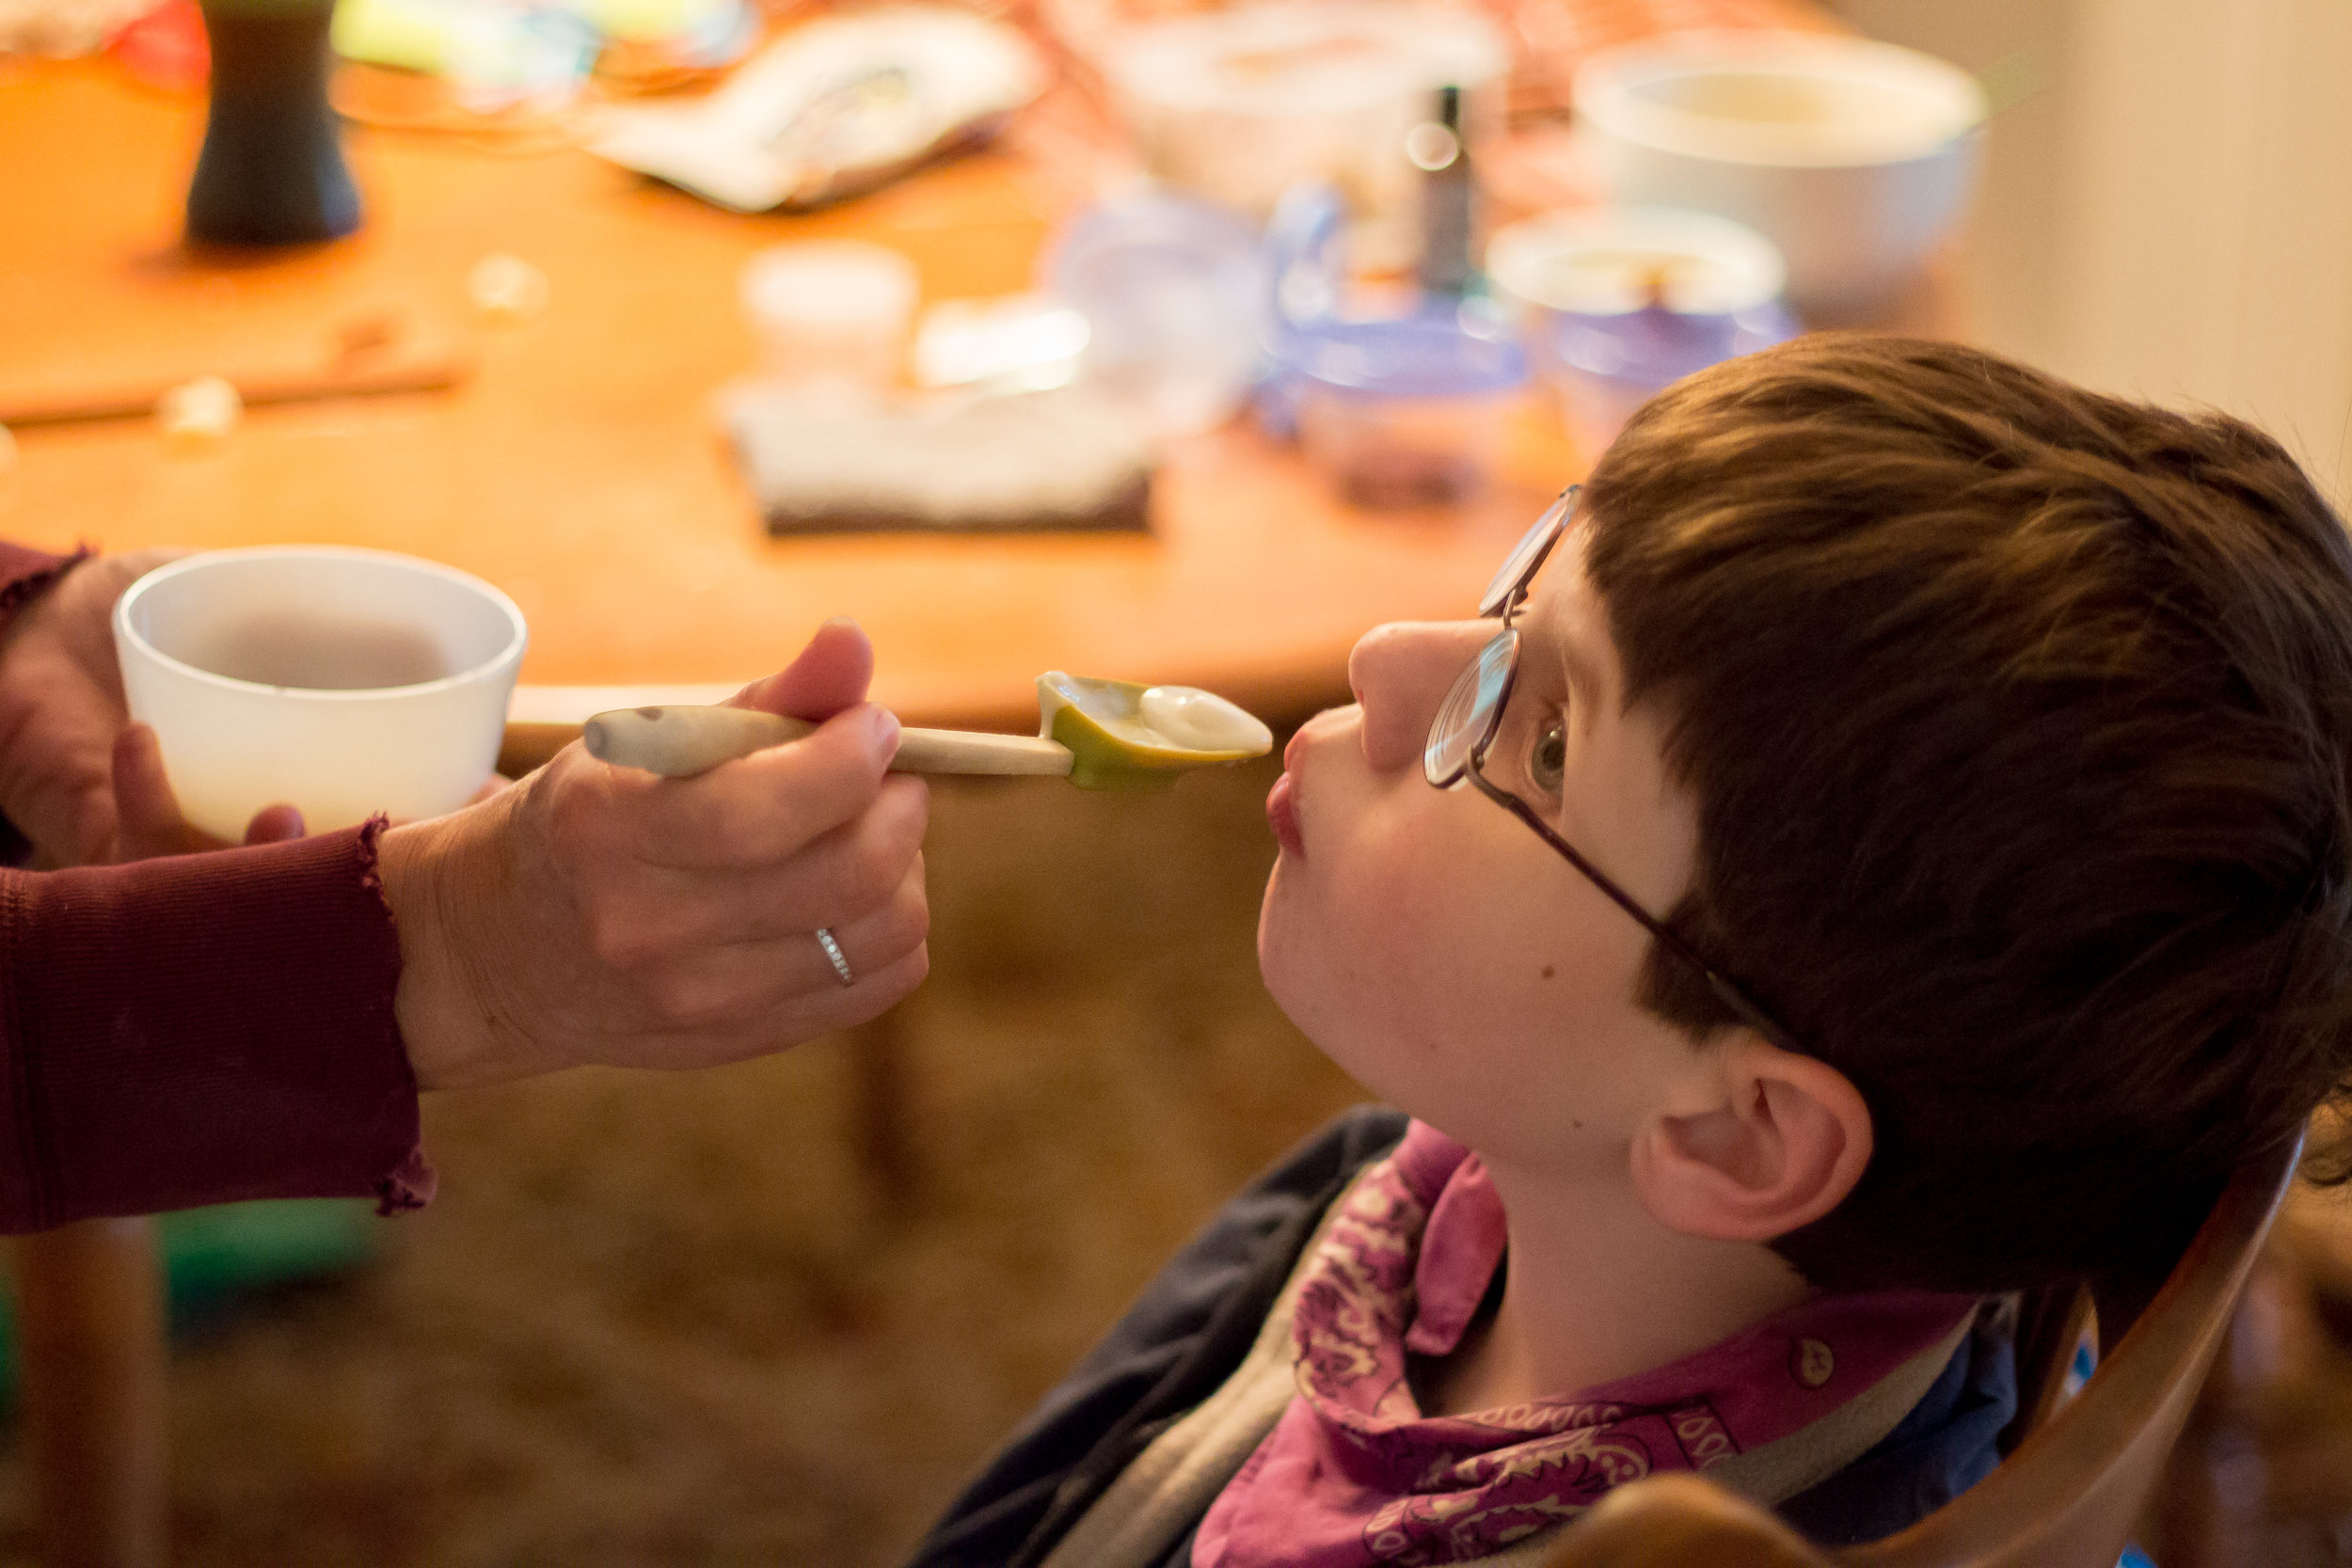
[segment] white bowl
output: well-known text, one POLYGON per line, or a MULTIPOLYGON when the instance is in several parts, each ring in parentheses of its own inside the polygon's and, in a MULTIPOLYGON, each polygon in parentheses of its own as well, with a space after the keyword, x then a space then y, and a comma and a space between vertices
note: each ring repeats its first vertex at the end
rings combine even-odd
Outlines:
POLYGON ((282 801, 299 807, 311 832, 348 827, 382 811, 400 820, 436 816, 465 804, 492 774, 527 634, 521 612, 504 594, 476 578, 431 562, 384 552, 327 546, 280 546, 224 551, 186 558, 138 579, 117 603, 113 626, 131 715, 156 729, 167 774, 186 818, 212 834, 236 841, 256 811, 282 801))
POLYGON ((1775 246, 1754 230, 1719 216, 1679 209, 1601 207, 1549 214, 1507 227, 1494 236, 1486 254, 1486 270, 1499 295, 1513 308, 1533 368, 1556 395, 1581 450, 1595 457, 1612 442, 1634 411, 1665 386, 1711 364, 1779 342, 1796 328, 1780 301, 1787 271, 1775 246))
POLYGON ((1866 40, 1789 33, 1682 34, 1603 52, 1580 68, 1573 87, 1577 117, 1603 180, 1621 202, 1692 208, 1744 223, 1777 245, 1788 268, 1789 297, 1801 312, 1833 320, 1866 314, 1907 284, 1963 216, 1973 184, 1986 103, 1973 76, 1931 55, 1866 40))
POLYGON ((1646 286, 1656 279, 1666 309, 1692 314, 1729 314, 1778 299, 1786 284, 1786 266, 1776 247, 1753 230, 1708 213, 1665 208, 1603 207, 1548 214, 1498 230, 1486 252, 1486 269, 1499 293, 1519 308, 1598 315, 1637 311, 1652 304, 1646 286))

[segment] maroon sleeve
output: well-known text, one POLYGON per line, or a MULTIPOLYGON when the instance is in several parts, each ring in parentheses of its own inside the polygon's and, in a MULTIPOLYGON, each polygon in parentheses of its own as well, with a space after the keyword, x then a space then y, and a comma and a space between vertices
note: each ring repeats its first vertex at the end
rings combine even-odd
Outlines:
POLYGON ((79 562, 92 553, 87 546, 63 556, 0 540, 0 629, 4 629, 9 618, 25 601, 54 581, 67 568, 79 562))
POLYGON ((278 845, 46 873, 0 872, 0 1230, 23 1232, 88 1216, 139 1213, 254 1197, 374 1195, 387 1209, 415 1206, 429 1197, 433 1176, 420 1155, 417 1090, 392 1009, 400 965, 397 936, 374 873, 377 824, 278 845))

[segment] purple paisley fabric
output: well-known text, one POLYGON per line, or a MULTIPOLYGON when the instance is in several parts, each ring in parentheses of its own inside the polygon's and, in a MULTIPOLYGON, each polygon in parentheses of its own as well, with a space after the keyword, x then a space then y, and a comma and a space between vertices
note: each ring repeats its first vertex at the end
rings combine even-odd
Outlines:
POLYGON ((1573 1517, 1611 1487, 1660 1470, 1697 1470, 1796 1433, 1829 1415, 1950 1333, 1976 1305, 1975 1297, 1895 1291, 1816 1298, 1682 1360, 1610 1385, 1467 1417, 1423 1418, 1405 1377, 1406 1354, 1450 1352, 1470 1323, 1504 1254, 1504 1210, 1475 1154, 1418 1121, 1396 1151, 1365 1174, 1306 1269, 1294 1322, 1298 1397, 1214 1503, 1196 1538, 1193 1568, 1382 1568, 1470 1560, 1573 1517))

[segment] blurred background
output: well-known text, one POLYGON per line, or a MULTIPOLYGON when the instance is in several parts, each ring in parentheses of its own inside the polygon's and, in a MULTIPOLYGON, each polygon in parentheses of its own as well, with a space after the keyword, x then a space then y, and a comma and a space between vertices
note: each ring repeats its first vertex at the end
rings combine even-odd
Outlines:
POLYGON ((1834 8, 1863 31, 1948 57, 1991 81, 2010 105, 1992 121, 1985 178, 1963 262, 1970 331, 1977 341, 2094 386, 2217 405, 2256 420, 2292 444, 2341 507, 2352 494, 2345 443, 2352 418, 2352 109, 2340 87, 2352 49, 2352 13, 2328 0, 2249 0, 2245 3, 1991 0, 1972 6, 1843 0, 1834 8))
MULTIPOLYGON (((877 636, 882 697, 915 721, 1021 728, 1029 675, 1050 666, 1216 687, 1286 727, 1343 693, 1345 647, 1373 620, 1464 612, 1504 546, 1647 390, 1708 361, 1828 322, 1969 340, 2099 387, 2245 413, 2288 439, 2341 504, 2352 490, 2352 8, 2340 0, 1510 0, 1411 12, 1375 6, 1017 5, 898 31, 889 12, 700 1, 347 0, 326 10, 227 0, 0 0, 0 531, 35 542, 222 546, 327 537, 447 559, 512 593, 533 628, 504 766, 526 768, 619 692, 708 693, 762 669, 824 614, 854 611, 877 636), (1661 124, 1657 56, 1725 27, 1762 40, 1881 40, 1912 50, 1726 132, 1661 124), (1820 134, 1862 178, 1826 192, 1770 185, 1751 141, 1820 134), (258 128, 207 118, 207 75, 255 71, 285 100, 258 128)), ((1051 783, 942 781, 934 786, 932 979, 883 1022, 769 1062, 680 1078, 591 1072, 426 1103, 440 1197, 395 1222, 337 1205, 177 1218, 151 1235, 169 1275, 167 1560, 184 1564, 890 1563, 1184 1236, 1260 1166, 1359 1093, 1271 1007, 1254 971, 1271 761, 1201 773, 1159 795, 1081 795, 1051 783)), ((2273 1250, 2147 1535, 2167 1568, 2352 1561, 2352 1258, 2333 1199, 2302 1196, 2273 1250)), ((39 1454, 0 1426, 0 1560, 40 1559, 39 1454)))

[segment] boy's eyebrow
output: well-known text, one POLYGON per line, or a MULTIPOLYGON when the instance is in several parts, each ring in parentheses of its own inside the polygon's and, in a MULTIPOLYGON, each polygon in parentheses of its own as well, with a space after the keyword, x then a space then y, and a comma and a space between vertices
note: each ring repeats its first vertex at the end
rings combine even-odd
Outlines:
POLYGON ((1556 634, 1551 638, 1572 700, 1576 705, 1596 711, 1601 687, 1597 671, 1566 637, 1556 634))

